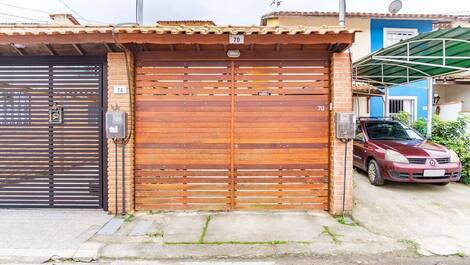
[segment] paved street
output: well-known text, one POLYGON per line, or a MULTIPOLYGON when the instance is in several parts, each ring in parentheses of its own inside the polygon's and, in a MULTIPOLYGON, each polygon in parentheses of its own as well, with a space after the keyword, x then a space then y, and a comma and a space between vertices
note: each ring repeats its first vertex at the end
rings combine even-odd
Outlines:
POLYGON ((356 173, 354 180, 354 189, 355 207, 353 213, 355 220, 370 231, 387 236, 417 247, 420 253, 426 255, 433 254, 444 255, 461 254, 470 255, 470 187, 456 183, 452 183, 446 186, 442 186, 423 184, 419 185, 403 183, 387 183, 384 187, 371 186, 366 176, 361 173, 356 173))

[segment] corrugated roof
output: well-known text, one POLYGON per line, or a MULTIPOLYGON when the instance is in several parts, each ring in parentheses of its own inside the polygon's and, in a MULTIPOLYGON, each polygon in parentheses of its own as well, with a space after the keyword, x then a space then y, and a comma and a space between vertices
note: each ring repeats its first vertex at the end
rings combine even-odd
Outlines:
MULTIPOLYGON (((115 33, 130 33, 153 34, 212 34, 216 35, 225 34, 240 34, 251 35, 257 34, 265 35, 269 34, 278 35, 285 34, 289 35, 302 34, 306 35, 315 34, 329 34, 352 33, 360 31, 343 27, 331 26, 314 27, 310 26, 279 26, 275 27, 259 26, 137 26, 135 27, 115 27, 115 33)), ((112 33, 113 25, 102 26, 84 25, 70 26, 48 25, 32 25, 16 24, 14 25, 0 25, 0 35, 49 35, 64 34, 62 35, 77 34, 108 33, 112 33)))
MULTIPOLYGON (((423 19, 442 20, 470 20, 470 16, 464 15, 437 14, 411 14, 399 13, 395 14, 387 13, 360 12, 359 12, 347 12, 346 15, 348 17, 364 17, 400 19, 405 18, 423 19)), ((314 11, 310 12, 290 11, 277 11, 266 14, 262 16, 262 22, 269 18, 273 18, 281 16, 338 16, 338 12, 330 12, 314 11)))
POLYGON ((377 51, 353 63, 353 73, 355 81, 366 81, 376 86, 390 86, 403 84, 432 77, 446 76, 447 75, 470 70, 470 28, 455 27, 457 28, 443 29, 427 33, 422 33, 415 37, 400 42, 377 51))

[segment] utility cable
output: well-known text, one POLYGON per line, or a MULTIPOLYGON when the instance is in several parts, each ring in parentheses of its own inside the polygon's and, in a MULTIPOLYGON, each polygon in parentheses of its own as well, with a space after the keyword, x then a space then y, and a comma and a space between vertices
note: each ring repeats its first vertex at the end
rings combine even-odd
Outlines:
POLYGON ((88 23, 92 22, 102 24, 108 24, 100 21, 91 20, 86 18, 79 14, 76 10, 72 9, 69 5, 66 4, 64 0, 57 0, 61 3, 75 15, 79 18, 83 20, 88 23))
POLYGON ((42 10, 35 9, 19 6, 14 5, 10 4, 8 4, 0 2, 0 5, 11 7, 15 8, 20 9, 26 10, 34 12, 46 14, 48 15, 52 13, 53 12, 50 12, 42 10))
POLYGON ((14 23, 25 23, 22 21, 11 18, 1 15, 0 14, 0 18, 2 18, 13 22, 14 23))
POLYGON ((62 0, 57 0, 61 3, 74 14, 81 19, 85 21, 89 22, 89 20, 80 15, 80 14, 69 6, 62 0))
POLYGON ((11 17, 18 18, 22 19, 29 20, 42 23, 50 24, 50 22, 45 20, 43 20, 32 18, 25 17, 11 14, 2 12, 0 12, 0 15, 11 17))

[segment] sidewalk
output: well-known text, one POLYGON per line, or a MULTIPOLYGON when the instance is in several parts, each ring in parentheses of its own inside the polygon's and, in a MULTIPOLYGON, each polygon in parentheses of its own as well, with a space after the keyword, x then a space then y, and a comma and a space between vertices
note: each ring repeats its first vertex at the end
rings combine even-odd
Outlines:
POLYGON ((14 210, 0 209, 0 263, 20 262, 25 263, 41 263, 48 260, 52 257, 72 257, 76 255, 81 246, 89 239, 105 224, 113 217, 100 210, 71 210, 49 209, 18 209, 14 210))
POLYGON ((90 258, 98 259, 123 259, 218 258, 222 257, 237 258, 253 258, 283 256, 338 255, 344 254, 363 255, 389 253, 414 254, 405 244, 383 236, 374 234, 357 225, 344 225, 326 213, 320 212, 259 213, 255 212, 232 212, 225 213, 141 213, 132 218, 128 217, 119 230, 109 235, 96 235, 86 243, 95 246, 94 253, 90 252, 90 258))
MULTIPOLYGON (((336 219, 325 212, 216 212, 167 213, 145 212, 124 218, 111 216, 99 211, 69 211, 6 210, 1 212, 2 227, 0 231, 0 263, 41 263, 49 260, 66 262, 73 261, 89 262, 95 260, 107 263, 135 260, 144 262, 159 261, 175 264, 182 260, 208 260, 222 258, 228 258, 249 261, 255 259, 311 258, 313 260, 324 260, 320 264, 335 264, 333 260, 355 259, 374 260, 379 257, 386 258, 391 261, 404 257, 410 260, 409 264, 420 258, 417 254, 417 248, 412 244, 375 233, 357 224, 350 225, 342 224, 340 219, 336 219), (325 262, 330 258, 334 258, 331 263, 325 262)), ((454 256, 458 264, 469 260, 454 256)))

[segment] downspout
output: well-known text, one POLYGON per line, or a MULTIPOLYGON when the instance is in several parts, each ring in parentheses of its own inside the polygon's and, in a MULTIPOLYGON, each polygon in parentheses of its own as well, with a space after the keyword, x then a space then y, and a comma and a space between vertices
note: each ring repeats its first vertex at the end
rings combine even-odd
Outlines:
POLYGON ((432 126, 433 106, 433 79, 432 77, 428 77, 427 80, 427 132, 426 134, 427 138, 431 138, 432 134, 432 126))
POLYGON ((389 117, 389 87, 385 86, 384 103, 384 117, 389 117))

